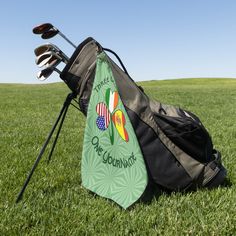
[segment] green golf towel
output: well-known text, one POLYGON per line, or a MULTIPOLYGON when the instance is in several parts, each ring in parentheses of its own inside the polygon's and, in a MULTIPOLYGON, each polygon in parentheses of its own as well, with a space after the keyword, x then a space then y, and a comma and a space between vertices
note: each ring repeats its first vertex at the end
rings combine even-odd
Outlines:
POLYGON ((100 53, 97 58, 96 67, 96 73, 88 108, 83 148, 81 169, 82 173, 82 185, 93 192, 101 196, 113 200, 125 209, 138 200, 144 191, 147 185, 148 178, 146 169, 141 150, 132 126, 121 99, 119 95, 114 77, 105 53, 100 53))

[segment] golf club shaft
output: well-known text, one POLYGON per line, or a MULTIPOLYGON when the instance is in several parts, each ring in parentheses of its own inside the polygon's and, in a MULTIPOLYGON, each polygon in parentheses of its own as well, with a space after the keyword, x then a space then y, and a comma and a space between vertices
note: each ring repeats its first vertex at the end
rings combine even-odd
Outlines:
POLYGON ((64 59, 62 60, 67 64, 69 60, 69 57, 66 55, 61 51, 60 54, 61 52, 60 56, 64 59))
POLYGON ((58 73, 60 76, 61 72, 61 71, 55 67, 54 66, 54 71, 58 73))
POLYGON ((76 45, 71 42, 64 34, 59 31, 58 30, 58 34, 63 38, 76 49, 76 45))

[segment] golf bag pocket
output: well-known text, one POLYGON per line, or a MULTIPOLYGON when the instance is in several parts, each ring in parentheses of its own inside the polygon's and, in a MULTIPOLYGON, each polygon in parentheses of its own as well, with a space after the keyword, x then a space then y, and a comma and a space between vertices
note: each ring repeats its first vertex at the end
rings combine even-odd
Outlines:
POLYGON ((154 118, 156 122, 160 128, 169 139, 182 150, 186 153, 191 156, 195 159, 202 163, 205 163, 210 161, 212 157, 212 150, 213 148, 211 139, 208 133, 202 124, 197 121, 191 117, 182 115, 183 116, 175 117, 162 114, 154 114, 154 118))

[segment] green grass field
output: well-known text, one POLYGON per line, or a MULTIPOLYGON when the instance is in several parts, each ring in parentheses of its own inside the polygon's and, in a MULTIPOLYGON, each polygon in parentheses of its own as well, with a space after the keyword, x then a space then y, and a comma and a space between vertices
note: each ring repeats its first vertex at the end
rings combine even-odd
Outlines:
POLYGON ((224 164, 228 171, 228 175, 231 185, 211 190, 199 190, 195 192, 185 193, 162 194, 159 198, 154 198, 149 204, 137 203, 129 210, 123 210, 113 202, 94 195, 81 187, 80 165, 85 121, 84 116, 71 106, 70 108, 50 164, 47 163, 47 152, 39 164, 26 190, 23 200, 19 204, 15 204, 16 197, 39 152, 42 145, 57 116, 65 97, 69 91, 63 83, 40 85, 18 85, 0 84, 0 91, 0 203, 0 235, 133 235, 236 235, 236 94, 236 80, 230 79, 185 79, 183 80, 152 81, 140 83, 148 95, 164 103, 180 106, 198 115, 210 133, 216 148, 221 151, 224 164))

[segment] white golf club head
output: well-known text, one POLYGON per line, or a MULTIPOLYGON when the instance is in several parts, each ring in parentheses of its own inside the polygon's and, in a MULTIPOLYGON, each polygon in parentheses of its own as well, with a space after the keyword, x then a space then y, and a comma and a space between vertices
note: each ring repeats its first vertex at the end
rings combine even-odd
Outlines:
POLYGON ((45 65, 53 58, 62 60, 62 58, 58 55, 59 54, 52 51, 47 51, 49 52, 46 52, 40 55, 36 58, 35 63, 39 66, 37 67, 41 67, 45 65))
POLYGON ((46 68, 42 70, 37 73, 37 77, 40 81, 44 81, 45 80, 55 71, 60 74, 62 72, 56 68, 52 67, 47 67, 49 68, 46 68))
POLYGON ((37 77, 40 81, 44 81, 45 80, 53 73, 53 69, 51 68, 47 68, 45 69, 44 69, 40 71, 37 73, 37 77))

